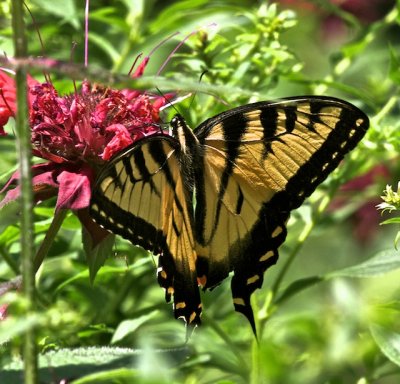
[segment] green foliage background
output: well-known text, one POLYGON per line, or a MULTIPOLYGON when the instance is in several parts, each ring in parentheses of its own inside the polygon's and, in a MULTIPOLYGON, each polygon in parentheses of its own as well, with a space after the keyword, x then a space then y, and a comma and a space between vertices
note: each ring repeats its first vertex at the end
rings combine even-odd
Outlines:
MULTIPOLYGON (((325 0, 305 2, 294 10, 258 1, 156 1, 102 0, 91 3, 89 34, 89 69, 101 74, 127 74, 138 53, 147 54, 166 37, 176 32, 181 33, 154 51, 146 72, 149 82, 165 93, 173 89, 184 95, 191 89, 196 93, 176 106, 192 126, 225 109, 252 101, 307 94, 320 94, 341 97, 361 107, 371 117, 371 127, 365 139, 344 163, 291 218, 287 242, 281 247, 279 263, 266 273, 264 287, 253 296, 259 334, 258 345, 244 317, 234 313, 228 280, 212 291, 202 294, 204 308, 203 323, 185 345, 186 334, 183 323, 175 320, 155 277, 154 259, 145 252, 119 239, 91 285, 88 268, 97 271, 96 260, 87 260, 83 250, 80 223, 70 212, 37 275, 38 312, 26 317, 21 296, 14 290, 0 297, 0 303, 10 303, 7 320, 0 322, 0 383, 15 383, 22 379, 21 336, 30 327, 37 327, 40 350, 40 374, 42 382, 58 382, 66 378, 75 383, 336 383, 398 383, 400 379, 399 276, 400 256, 393 243, 397 227, 375 225, 377 212, 374 208, 386 184, 396 184, 398 180, 400 55, 399 50, 400 3, 393 4, 386 15, 373 22, 364 23, 325 0), (385 168, 385 172, 355 190, 343 190, 338 187, 362 175, 374 175, 377 166, 385 168), (173 56, 159 78, 154 77, 178 42, 194 33, 173 56), (335 30, 328 28, 332 16, 338 23, 335 30), (367 204, 370 208, 360 221, 359 213, 367 204), (367 236, 361 241, 354 235, 361 232, 367 236)), ((72 53, 74 62, 82 63, 84 48, 84 2, 68 0, 58 4, 47 0, 30 0, 27 4, 34 17, 26 16, 30 56, 44 56, 69 62, 72 53), (43 49, 35 29, 39 29, 44 43, 43 49)), ((12 203, 0 212, 0 280, 6 283, 18 275, 20 258, 18 205, 12 203)), ((3 185, 16 167, 15 140, 12 134, 0 139, 0 180, 3 185)), ((35 207, 35 244, 39 247, 52 221, 55 201, 35 207)), ((0 49, 12 57, 9 0, 0 4, 0 49)), ((73 81, 60 72, 51 74, 54 84, 61 93, 73 91, 73 81)), ((44 79, 39 70, 32 68, 32 75, 44 79)), ((163 118, 166 122, 174 112, 171 108, 163 118)))

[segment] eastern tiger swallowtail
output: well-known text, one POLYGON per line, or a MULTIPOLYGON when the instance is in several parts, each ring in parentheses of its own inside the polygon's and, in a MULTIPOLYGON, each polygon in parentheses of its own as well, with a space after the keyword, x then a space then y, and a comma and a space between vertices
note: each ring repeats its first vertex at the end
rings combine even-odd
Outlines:
POLYGON ((193 131, 188 126, 180 115, 176 115, 171 122, 173 136, 160 133, 141 139, 114 157, 100 172, 92 196, 90 211, 93 218, 102 226, 159 256, 158 283, 165 289, 167 302, 173 295, 175 317, 184 319, 187 324, 199 325, 202 306, 199 293, 199 286, 205 289, 215 287, 233 271, 231 286, 235 310, 244 314, 255 329, 250 297, 254 290, 262 285, 264 271, 278 260, 278 248, 284 241, 287 233, 285 225, 292 210, 298 207, 338 165, 345 154, 354 148, 364 135, 369 125, 368 116, 351 104, 335 98, 316 96, 302 96, 272 101, 253 103, 229 110, 207 120, 193 131))

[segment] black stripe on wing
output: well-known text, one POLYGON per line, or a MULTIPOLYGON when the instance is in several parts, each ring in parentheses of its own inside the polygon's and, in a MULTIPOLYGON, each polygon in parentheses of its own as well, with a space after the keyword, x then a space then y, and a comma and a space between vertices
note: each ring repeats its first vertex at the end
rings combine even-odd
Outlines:
MULTIPOLYGON (((240 114, 229 115, 224 119, 218 119, 218 123, 221 125, 226 148, 226 155, 225 164, 219 185, 219 193, 217 199, 217 204, 215 218, 213 225, 214 229, 210 232, 213 233, 219 224, 220 212, 222 201, 224 195, 230 178, 234 168, 241 144, 241 140, 247 129, 247 120, 246 115, 240 114)), ((204 239, 205 211, 206 203, 204 199, 206 194, 203 171, 206 164, 203 162, 211 160, 202 158, 203 163, 198 167, 198 171, 196 175, 196 186, 197 190, 196 195, 196 206, 202 207, 196 211, 196 215, 195 228, 197 240, 200 244, 205 245, 206 239, 204 239)), ((205 145, 206 135, 199 134, 198 138, 201 146, 205 145)), ((217 124, 215 122, 211 124, 217 124)))
MULTIPOLYGON (((195 132, 201 144, 214 145, 205 143, 215 127, 223 132, 226 150, 225 167, 222 174, 218 195, 217 212, 214 231, 218 223, 223 196, 229 179, 236 164, 242 137, 251 129, 246 119, 246 114, 259 109, 263 135, 259 142, 264 145, 265 158, 276 148, 273 154, 279 159, 279 146, 273 146, 275 141, 290 148, 291 135, 301 134, 292 131, 304 124, 307 131, 317 135, 322 132, 328 136, 315 148, 296 155, 299 162, 299 168, 276 193, 261 205, 257 221, 251 224, 251 228, 244 238, 240 238, 230 247, 231 251, 224 263, 230 263, 234 273, 232 280, 232 291, 235 309, 246 316, 254 329, 254 320, 250 303, 250 297, 254 290, 262 285, 264 271, 278 259, 278 247, 284 242, 286 235, 285 225, 291 210, 297 208, 338 165, 345 155, 356 146, 364 135, 369 125, 367 115, 347 102, 332 98, 306 96, 299 98, 293 98, 272 102, 264 102, 252 104, 233 109, 206 121, 195 132), (284 121, 278 121, 279 113, 285 116, 284 121), (329 108, 339 116, 329 116, 329 108)), ((221 267, 221 274, 217 271, 208 271, 207 257, 199 259, 199 275, 213 275, 212 283, 216 283, 226 277, 226 268, 221 267)), ((206 213, 196 209, 196 235, 201 245, 207 245, 204 238, 206 213)), ((201 189, 201 183, 196 199, 200 206, 205 206, 205 191, 201 189)), ((240 207, 246 197, 239 193, 236 207, 240 207)), ((306 143, 307 134, 301 138, 306 143)), ((267 166, 274 167, 273 161, 267 166)), ((202 160, 212 162, 211 158, 202 160)), ((218 269, 218 265, 214 265, 213 269, 218 269)), ((311 147, 316 142, 310 142, 311 147)))
MULTIPOLYGON (((245 255, 253 255, 245 263, 241 263, 235 266, 231 285, 235 309, 245 315, 249 319, 254 331, 254 320, 249 298, 256 288, 260 288, 263 280, 263 272, 277 261, 278 255, 278 247, 285 241, 286 229, 283 223, 289 218, 289 212, 302 204, 305 198, 311 195, 319 184, 338 166, 345 154, 354 148, 364 135, 368 127, 368 117, 352 107, 346 109, 345 104, 338 121, 325 142, 321 146, 288 182, 285 189, 275 194, 269 201, 265 202, 260 213, 260 219, 253 228, 245 251, 245 255), (281 231, 275 239, 271 239, 271 229, 281 231), (353 134, 349 136, 351 127, 355 128, 353 134), (269 252, 272 258, 266 258, 269 252), (265 236, 270 236, 265 240, 265 236)), ((318 115, 323 107, 317 100, 310 103, 312 116, 309 127, 310 130, 315 131, 314 124, 320 122, 318 115)), ((294 116, 292 107, 288 120, 290 126, 294 116)))
MULTIPOLYGON (((173 147, 177 145, 174 139, 164 136, 153 136, 137 142, 112 159, 102 171, 98 177, 96 185, 92 192, 90 214, 97 223, 114 233, 119 235, 155 254, 159 254, 167 248, 165 235, 161 229, 149 223, 147 219, 134 214, 128 209, 123 209, 119 200, 113 201, 115 190, 120 189, 122 194, 127 194, 126 183, 121 181, 117 166, 121 162, 129 180, 129 188, 138 183, 150 185, 151 194, 154 194, 154 199, 160 199, 161 192, 152 180, 152 176, 149 172, 143 152, 142 147, 145 143, 153 160, 158 166, 158 171, 163 173, 171 189, 175 190, 175 182, 167 165, 168 158, 162 146, 164 139, 173 147), (111 178, 109 187, 107 191, 102 191, 102 184, 107 178, 111 178), (135 170, 133 170, 131 162, 132 158, 135 165, 135 170)), ((177 207, 182 208, 178 199, 176 198, 177 207)))
MULTIPOLYGON (((269 206, 278 207, 291 210, 297 208, 303 203, 304 199, 312 194, 318 185, 324 181, 327 177, 339 164, 343 160, 344 156, 354 148, 364 136, 369 126, 369 121, 366 115, 348 103, 341 101, 341 107, 340 117, 328 137, 318 149, 313 154, 306 163, 301 166, 297 172, 288 182, 285 189, 276 193, 268 204, 269 206)), ((316 131, 314 127, 316 123, 323 123, 319 115, 326 105, 317 99, 310 102, 312 117, 308 126, 309 130, 316 131)))
POLYGON ((180 161, 181 153, 179 143, 171 137, 157 135, 139 141, 111 160, 101 173, 92 194, 90 213, 96 222, 110 231, 127 239, 135 245, 139 245, 154 254, 160 255, 157 277, 159 283, 165 290, 165 298, 168 303, 173 295, 175 317, 183 317, 187 324, 195 325, 200 323, 201 306, 195 267, 195 255, 192 228, 192 204, 188 204, 187 195, 181 174, 180 161))

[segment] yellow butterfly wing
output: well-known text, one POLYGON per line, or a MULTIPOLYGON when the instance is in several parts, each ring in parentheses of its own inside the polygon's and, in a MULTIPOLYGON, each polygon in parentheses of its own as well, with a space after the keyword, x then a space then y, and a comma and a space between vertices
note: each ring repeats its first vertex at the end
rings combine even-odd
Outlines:
POLYGON ((210 288, 220 283, 230 271, 234 271, 231 285, 235 309, 245 315, 255 330, 254 321, 249 298, 255 289, 262 286, 264 270, 276 262, 278 257, 278 247, 284 242, 286 235, 285 224, 292 209, 299 207, 302 203, 340 162, 345 154, 360 141, 368 127, 368 118, 356 107, 339 99, 307 96, 303 98, 285 99, 275 102, 264 102, 247 105, 228 111, 206 121, 194 131, 202 147, 203 161, 197 175, 195 221, 197 264, 199 280, 205 288, 210 288))
POLYGON ((277 261, 279 247, 286 238, 286 223, 291 211, 302 203, 340 162, 344 155, 360 141, 368 127, 368 118, 358 109, 349 103, 333 98, 307 96, 276 101, 251 104, 230 110, 204 122, 193 133, 179 115, 171 121, 174 137, 158 135, 141 140, 112 159, 100 174, 92 195, 91 215, 99 224, 156 254, 160 254, 159 284, 166 289, 167 302, 173 294, 175 316, 184 318, 188 324, 200 324, 201 305, 198 288, 198 282, 205 288, 211 288, 218 284, 233 270, 232 291, 235 309, 245 314, 256 331, 249 298, 255 289, 262 286, 264 270, 277 261))
POLYGON ((167 302, 173 294, 175 317, 183 317, 188 324, 196 324, 200 322, 201 305, 197 281, 195 243, 192 227, 192 206, 188 204, 191 200, 184 185, 177 153, 178 142, 169 136, 156 135, 137 142, 112 159, 98 176, 97 183, 92 193, 90 212, 92 217, 103 227, 160 256, 159 261, 158 280, 161 286, 165 288, 167 302))

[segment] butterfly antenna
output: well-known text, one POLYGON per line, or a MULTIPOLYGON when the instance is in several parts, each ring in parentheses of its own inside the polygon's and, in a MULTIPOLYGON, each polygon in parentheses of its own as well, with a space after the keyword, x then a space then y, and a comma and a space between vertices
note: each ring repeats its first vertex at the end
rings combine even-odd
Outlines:
MULTIPOLYGON (((70 64, 72 64, 76 46, 77 46, 77 44, 74 40, 72 43, 70 55, 70 61, 69 59, 70 64)), ((75 79, 73 79, 73 82, 74 92, 76 96, 78 92, 77 90, 76 83, 75 79)))
MULTIPOLYGON (((173 106, 168 99, 157 86, 156 89, 160 96, 166 101, 166 106, 167 104, 173 106)), ((159 119, 161 120, 161 124, 159 125, 160 129, 160 133, 163 133, 163 126, 169 125, 162 119, 162 118, 159 114, 159 119)), ((161 107, 160 110, 161 112, 161 107)), ((175 107, 174 109, 176 110, 175 107)))
MULTIPOLYGON (((199 28, 195 30, 186 35, 178 44, 172 51, 164 62, 161 66, 155 76, 159 76, 160 74, 163 70, 172 57, 181 46, 184 45, 187 40, 192 36, 198 33, 202 28, 199 28)), ((214 23, 211 23, 208 25, 204 27, 206 28, 214 27, 218 24, 214 23)), ((175 33, 173 36, 177 35, 179 33, 175 33)))
MULTIPOLYGON (((192 98, 189 105, 188 109, 190 110, 193 104, 195 98, 197 94, 197 91, 193 93, 192 98)), ((205 69, 201 74, 199 78, 198 84, 199 83, 201 83, 203 76, 207 74, 209 72, 208 69, 205 69)))
POLYGON ((159 93, 161 97, 163 97, 166 102, 166 106, 167 105, 171 107, 175 110, 177 114, 181 114, 179 110, 173 105, 175 104, 171 102, 168 97, 166 97, 164 93, 157 87, 156 88, 157 92, 159 93))

